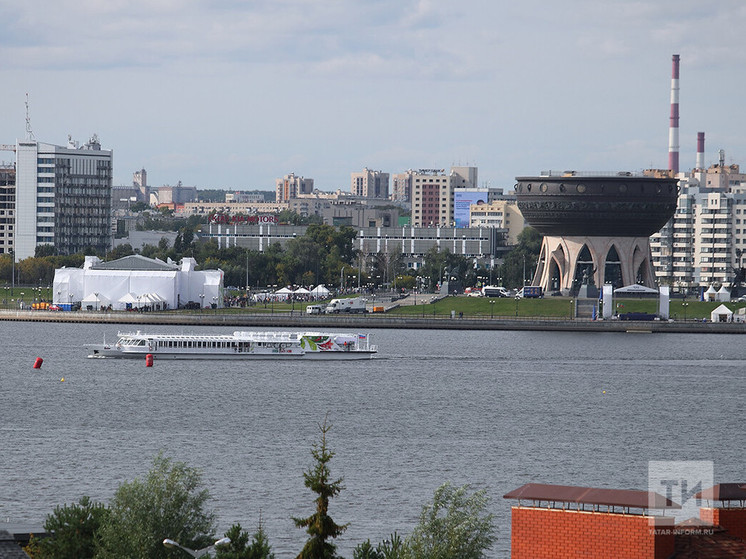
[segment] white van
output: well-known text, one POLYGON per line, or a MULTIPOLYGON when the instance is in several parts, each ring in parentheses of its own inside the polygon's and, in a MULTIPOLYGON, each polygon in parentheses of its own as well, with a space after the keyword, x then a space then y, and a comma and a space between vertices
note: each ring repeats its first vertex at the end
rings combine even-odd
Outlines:
POLYGON ((308 305, 306 308, 306 313, 309 314, 323 314, 325 310, 325 306, 323 305, 308 305))

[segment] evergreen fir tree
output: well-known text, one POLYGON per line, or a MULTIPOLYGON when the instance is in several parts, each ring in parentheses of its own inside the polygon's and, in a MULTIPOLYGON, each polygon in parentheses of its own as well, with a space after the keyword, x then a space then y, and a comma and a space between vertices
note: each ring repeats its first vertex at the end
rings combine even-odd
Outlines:
POLYGON ((343 478, 332 481, 329 463, 335 454, 327 448, 326 435, 332 426, 328 421, 328 415, 324 421, 323 425, 319 425, 321 436, 320 443, 314 444, 311 453, 315 463, 304 474, 305 486, 318 495, 315 501, 316 505, 316 512, 307 518, 292 518, 298 528, 305 528, 310 537, 298 556, 298 559, 337 559, 336 546, 330 540, 339 536, 345 531, 348 525, 339 525, 335 523, 328 513, 330 499, 338 495, 344 488, 342 484, 343 478))

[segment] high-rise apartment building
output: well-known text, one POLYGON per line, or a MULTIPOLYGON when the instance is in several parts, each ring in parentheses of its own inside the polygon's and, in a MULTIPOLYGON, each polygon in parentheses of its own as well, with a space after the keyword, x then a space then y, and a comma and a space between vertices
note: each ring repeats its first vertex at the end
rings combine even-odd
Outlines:
POLYGON ((113 154, 112 150, 102 150, 98 138, 94 135, 88 142, 81 146, 70 138, 65 147, 29 140, 19 140, 16 145, 16 182, 14 242, 17 259, 34 256, 36 247, 42 245, 52 245, 58 254, 72 254, 92 249, 98 253, 104 253, 111 248, 110 221, 112 190, 113 154))
POLYGON ((137 196, 138 201, 149 203, 150 196, 149 187, 147 180, 147 172, 145 168, 134 172, 133 175, 133 186, 138 189, 139 193, 137 196))
POLYGON ((299 195, 312 194, 314 189, 314 180, 310 178, 299 177, 292 173, 280 179, 276 179, 276 202, 286 202, 292 198, 298 197, 299 195))
POLYGON ((11 252, 14 246, 15 206, 16 176, 15 165, 4 163, 0 165, 0 254, 7 254, 11 252))
POLYGON ((706 288, 713 284, 724 284, 728 287, 735 277, 736 269, 742 265, 741 256, 746 254, 746 174, 741 173, 738 165, 725 166, 721 155, 721 162, 706 169, 697 169, 687 174, 680 174, 679 186, 680 190, 676 212, 672 218, 659 232, 651 237, 652 257, 657 276, 662 283, 672 285, 675 289, 706 288))
POLYGON ((351 191, 352 195, 368 198, 379 198, 388 199, 389 195, 389 173, 385 173, 381 171, 374 171, 366 168, 361 172, 351 173, 351 191))
POLYGON ((411 171, 411 205, 412 225, 416 227, 447 226, 454 224, 454 188, 477 188, 477 167, 453 167, 448 175, 444 170, 430 169, 422 169, 416 172, 411 171))
POLYGON ((392 201, 409 203, 411 200, 411 195, 413 178, 416 172, 412 170, 408 170, 402 173, 394 174, 392 178, 392 201))

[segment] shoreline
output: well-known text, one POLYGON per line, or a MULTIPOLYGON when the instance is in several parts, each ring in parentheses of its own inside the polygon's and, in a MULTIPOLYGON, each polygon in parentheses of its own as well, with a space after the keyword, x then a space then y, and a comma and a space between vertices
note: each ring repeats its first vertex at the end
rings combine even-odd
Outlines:
POLYGON ((691 321, 636 321, 547 318, 518 317, 514 318, 462 318, 446 316, 426 317, 397 317, 374 314, 345 316, 305 315, 282 313, 237 313, 225 314, 206 311, 201 313, 167 312, 156 313, 110 312, 55 312, 35 310, 0 310, 0 321, 119 324, 124 325, 159 325, 304 328, 327 330, 334 328, 348 328, 485 330, 552 331, 582 332, 673 333, 723 334, 746 334, 746 323, 719 323, 691 321))

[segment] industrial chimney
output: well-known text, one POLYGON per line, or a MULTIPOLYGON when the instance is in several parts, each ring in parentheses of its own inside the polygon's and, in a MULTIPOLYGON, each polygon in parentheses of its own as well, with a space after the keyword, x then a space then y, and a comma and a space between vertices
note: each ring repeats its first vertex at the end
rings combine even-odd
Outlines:
POLYGON ((697 147, 696 162, 695 167, 700 170, 704 170, 704 162, 705 140, 705 132, 697 132, 697 147))
POLYGON ((674 176, 679 173, 679 70, 680 56, 675 53, 672 58, 671 102, 669 136, 669 159, 668 168, 672 171, 674 176))

